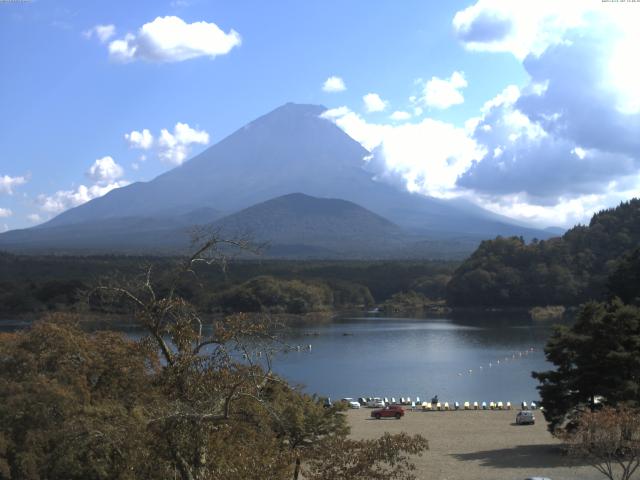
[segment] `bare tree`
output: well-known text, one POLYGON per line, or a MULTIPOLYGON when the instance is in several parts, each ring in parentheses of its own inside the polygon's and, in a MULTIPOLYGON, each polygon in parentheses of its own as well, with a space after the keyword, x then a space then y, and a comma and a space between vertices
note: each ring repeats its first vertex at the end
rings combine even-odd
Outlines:
POLYGON ((595 468, 607 478, 611 480, 628 480, 632 478, 640 465, 640 412, 626 407, 605 407, 601 410, 584 412, 578 418, 576 428, 569 429, 562 437, 567 443, 570 453, 585 459, 595 468))

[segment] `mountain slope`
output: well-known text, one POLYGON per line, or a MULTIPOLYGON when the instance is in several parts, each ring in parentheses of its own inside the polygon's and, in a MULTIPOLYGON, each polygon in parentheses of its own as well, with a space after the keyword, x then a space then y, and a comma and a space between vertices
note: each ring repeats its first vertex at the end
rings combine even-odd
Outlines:
POLYGON ((407 192, 390 185, 374 181, 371 174, 365 171, 363 158, 370 153, 331 122, 320 117, 325 108, 321 106, 286 104, 247 125, 182 165, 146 183, 135 183, 63 213, 48 223, 52 226, 105 218, 180 214, 202 207, 211 207, 223 212, 231 213, 269 199, 295 192, 326 198, 338 198, 354 202, 400 225, 425 231, 456 232, 490 236, 518 234, 546 237, 546 233, 509 223, 505 219, 463 201, 445 201, 407 192))
MULTIPOLYGON (((185 228, 196 223, 207 223, 269 200, 296 192, 319 198, 346 200, 387 219, 415 236, 404 241, 416 242, 417 248, 404 249, 408 255, 425 255, 425 245, 435 246, 432 240, 445 247, 449 239, 455 239, 468 253, 479 240, 497 235, 521 235, 527 238, 548 238, 550 233, 521 226, 462 200, 442 200, 411 193, 391 185, 375 181, 364 168, 367 151, 330 121, 321 118, 324 106, 286 104, 248 124, 192 159, 146 183, 140 182, 112 191, 104 196, 67 211, 38 227, 0 235, 0 248, 24 248, 58 250, 62 248, 89 250, 96 248, 126 251, 146 248, 171 249, 184 243, 185 228)), ((320 231, 305 235, 298 229, 297 236, 321 238, 320 231)), ((281 230, 271 230, 273 236, 281 230)))
POLYGON ((268 242, 270 246, 267 253, 273 250, 277 256, 288 256, 287 251, 291 250, 291 255, 298 255, 303 249, 307 249, 309 255, 325 254, 331 256, 347 254, 352 257, 369 257, 374 254, 388 254, 406 243, 406 234, 395 224, 351 202, 338 199, 321 199, 298 193, 283 196, 258 204, 226 217, 212 224, 225 236, 230 236, 247 234, 256 241, 268 242))
POLYGON ((183 222, 176 222, 172 219, 135 217, 117 218, 55 226, 36 230, 16 230, 0 238, 0 246, 8 247, 12 250, 31 251, 39 250, 101 252, 115 250, 131 253, 147 252, 151 250, 169 253, 173 250, 187 249, 190 241, 190 230, 199 225, 220 233, 223 238, 247 237, 256 243, 268 242, 266 255, 280 257, 334 258, 347 256, 351 258, 370 258, 374 256, 391 256, 408 243, 409 236, 393 223, 351 202, 338 199, 322 199, 298 193, 281 196, 253 206, 218 220, 211 222, 212 212, 200 209, 178 217, 183 222))

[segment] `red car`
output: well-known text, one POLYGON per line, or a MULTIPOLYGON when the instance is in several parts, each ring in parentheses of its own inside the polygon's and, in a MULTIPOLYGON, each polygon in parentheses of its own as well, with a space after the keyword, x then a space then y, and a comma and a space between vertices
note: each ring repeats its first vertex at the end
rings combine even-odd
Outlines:
POLYGON ((391 405, 381 409, 375 410, 371 412, 371 417, 376 419, 380 419, 383 417, 393 417, 399 419, 405 415, 405 411, 401 406, 395 405, 391 405))

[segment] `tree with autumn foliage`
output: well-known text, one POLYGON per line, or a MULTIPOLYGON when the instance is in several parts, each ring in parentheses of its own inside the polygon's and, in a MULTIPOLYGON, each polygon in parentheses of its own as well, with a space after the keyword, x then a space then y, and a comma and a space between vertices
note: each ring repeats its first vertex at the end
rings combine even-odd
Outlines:
POLYGON ((90 292, 88 301, 131 314, 133 324, 142 329, 143 335, 138 341, 113 332, 87 333, 80 328, 79 318, 48 318, 21 332, 0 335, 0 479, 163 479, 175 477, 187 480, 224 479, 228 480, 297 478, 303 469, 305 478, 373 478, 384 480, 413 478, 409 455, 419 455, 428 447, 423 437, 387 436, 377 442, 349 440, 346 419, 340 407, 324 408, 321 400, 295 389, 271 371, 271 353, 284 347, 274 334, 274 325, 269 317, 236 314, 214 321, 204 318, 180 292, 180 281, 186 276, 197 276, 198 265, 224 261, 227 246, 246 248, 245 242, 221 240, 210 236, 195 253, 169 273, 164 272, 160 289, 151 266, 138 277, 105 281, 90 292), (332 477, 321 476, 330 471, 332 477))
POLYGON ((618 408, 606 407, 597 411, 585 411, 578 417, 575 427, 562 436, 569 448, 569 452, 576 456, 586 460, 609 480, 630 480, 635 474, 640 466, 640 412, 636 409, 632 409, 623 406, 618 408))

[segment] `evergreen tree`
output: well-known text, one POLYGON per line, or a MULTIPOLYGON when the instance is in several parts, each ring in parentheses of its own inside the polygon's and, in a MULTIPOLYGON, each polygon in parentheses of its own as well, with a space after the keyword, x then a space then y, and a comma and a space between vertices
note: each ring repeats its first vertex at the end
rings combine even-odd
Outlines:
POLYGON ((587 303, 582 309, 575 324, 571 327, 561 326, 556 328, 545 349, 547 359, 556 366, 555 370, 543 372, 533 372, 533 377, 542 382, 539 387, 545 416, 552 432, 563 426, 579 414, 594 406, 597 397, 602 397, 604 402, 611 405, 625 404, 633 406, 640 406, 640 308, 623 304, 618 298, 608 303, 587 303))

